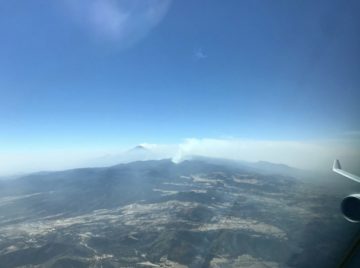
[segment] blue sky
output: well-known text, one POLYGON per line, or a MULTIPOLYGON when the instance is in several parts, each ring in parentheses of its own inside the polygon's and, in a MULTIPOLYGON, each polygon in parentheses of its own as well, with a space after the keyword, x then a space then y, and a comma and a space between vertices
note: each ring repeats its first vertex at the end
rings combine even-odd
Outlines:
POLYGON ((144 142, 155 143, 177 143, 189 137, 210 138, 236 137, 255 140, 300 140, 327 139, 360 131, 360 74, 360 5, 358 1, 236 1, 127 0, 25 1, 1 1, 0 8, 0 145, 3 151, 9 152, 44 149, 120 147, 144 142))

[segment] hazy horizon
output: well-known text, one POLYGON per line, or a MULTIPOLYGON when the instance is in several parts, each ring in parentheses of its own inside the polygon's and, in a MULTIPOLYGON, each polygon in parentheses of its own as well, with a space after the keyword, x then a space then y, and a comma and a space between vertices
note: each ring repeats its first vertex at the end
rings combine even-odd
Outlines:
POLYGON ((93 150, 84 148, 75 150, 66 149, 46 151, 18 152, 14 154, 4 154, 0 156, 0 176, 9 176, 42 171, 55 171, 76 168, 109 166, 121 163, 146 160, 172 159, 173 162, 177 163, 191 156, 200 156, 252 162, 265 161, 277 164, 284 164, 292 167, 311 171, 324 172, 330 171, 334 159, 340 159, 345 168, 359 173, 360 145, 356 138, 344 140, 304 141, 251 140, 230 138, 224 139, 200 139, 190 138, 178 144, 161 144, 141 143, 112 149, 106 148, 100 148, 93 150), (135 152, 131 150, 140 144, 147 150, 135 152))

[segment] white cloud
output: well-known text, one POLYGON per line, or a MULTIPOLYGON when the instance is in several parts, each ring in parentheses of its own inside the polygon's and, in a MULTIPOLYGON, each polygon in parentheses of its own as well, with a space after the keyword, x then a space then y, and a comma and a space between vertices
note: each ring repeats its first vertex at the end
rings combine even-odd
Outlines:
POLYGON ((142 38, 161 21, 166 14, 171 4, 171 0, 68 0, 66 3, 76 21, 82 25, 87 27, 90 31, 94 33, 99 37, 106 38, 111 40, 118 41, 120 45, 127 46, 134 43, 142 38))

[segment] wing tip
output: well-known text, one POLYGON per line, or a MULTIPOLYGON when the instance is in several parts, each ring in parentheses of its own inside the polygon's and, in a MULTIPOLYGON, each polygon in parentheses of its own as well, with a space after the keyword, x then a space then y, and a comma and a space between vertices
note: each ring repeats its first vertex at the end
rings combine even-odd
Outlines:
POLYGON ((333 170, 341 170, 342 169, 341 166, 340 162, 337 158, 336 160, 335 158, 333 166, 333 170))
POLYGON ((360 177, 357 176, 346 171, 342 170, 341 166, 340 161, 336 159, 334 162, 333 169, 333 171, 341 175, 350 179, 359 183, 360 183, 360 177))

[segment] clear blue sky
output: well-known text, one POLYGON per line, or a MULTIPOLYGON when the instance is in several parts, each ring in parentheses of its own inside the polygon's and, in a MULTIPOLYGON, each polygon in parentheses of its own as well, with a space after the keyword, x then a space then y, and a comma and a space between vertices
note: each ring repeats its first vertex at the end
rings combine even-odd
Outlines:
POLYGON ((238 137, 256 139, 277 139, 281 140, 325 138, 360 130, 360 1, 287 1, 234 0, 172 1, 119 1, 105 0, 51 1, 39 0, 29 1, 13 0, 0 2, 0 146, 7 151, 22 148, 51 148, 79 146, 97 147, 145 142, 158 143, 172 143, 188 137, 238 137))

